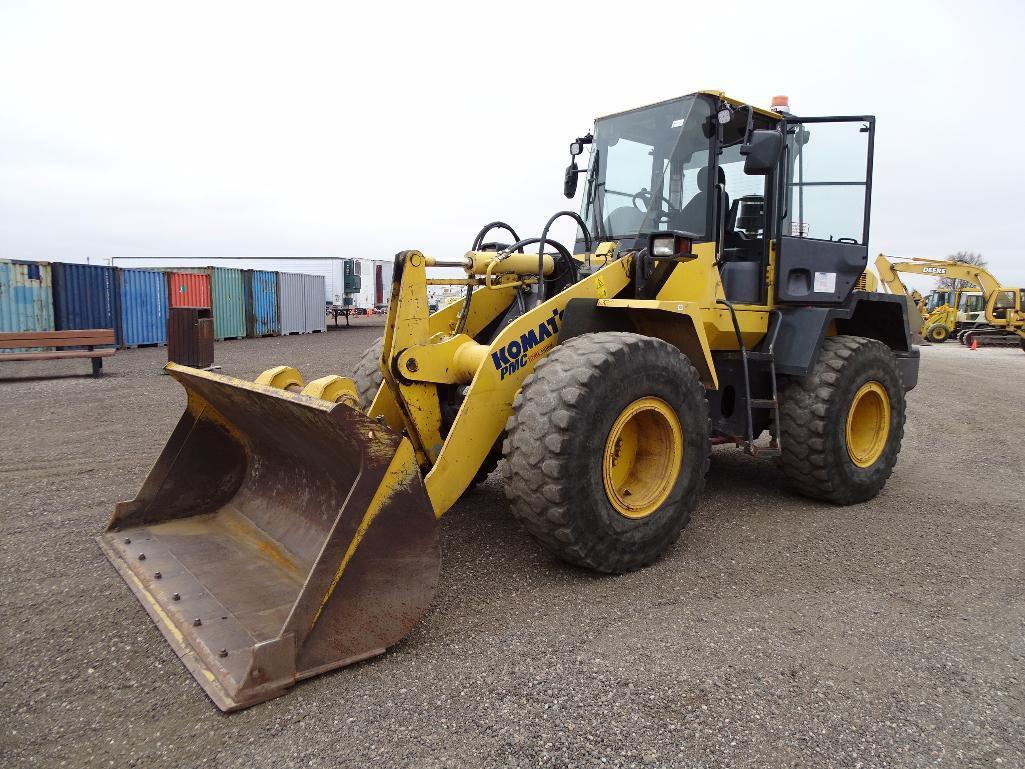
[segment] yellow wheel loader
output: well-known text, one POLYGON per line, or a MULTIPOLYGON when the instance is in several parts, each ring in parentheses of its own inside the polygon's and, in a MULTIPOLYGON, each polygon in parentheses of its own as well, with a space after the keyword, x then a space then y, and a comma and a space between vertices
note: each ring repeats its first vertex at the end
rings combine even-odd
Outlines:
POLYGON ((584 177, 581 212, 559 212, 535 236, 523 238, 501 221, 484 227, 463 257, 438 258, 410 249, 397 255, 383 338, 363 357, 353 379, 329 375, 306 383, 295 369, 279 365, 250 382, 169 363, 166 370, 187 390, 187 409, 135 500, 119 504, 100 545, 201 686, 222 710, 239 709, 281 694, 299 680, 382 653, 409 632, 429 606, 441 568, 437 520, 504 457, 506 490, 514 514, 545 550, 570 563, 608 574, 644 568, 672 546, 700 503, 712 445, 728 444, 775 461, 796 492, 840 506, 872 499, 891 475, 903 436, 906 392, 917 384, 918 363, 904 298, 868 291, 865 278, 875 123, 873 116, 803 117, 760 109, 710 90, 598 119, 592 132, 571 143, 563 193, 572 198, 584 177), (431 286, 459 286, 464 300, 431 313, 427 296, 431 286), (548 233, 561 216, 578 225, 573 247, 555 242, 548 233), (581 170, 575 161, 588 147, 589 163, 581 170))

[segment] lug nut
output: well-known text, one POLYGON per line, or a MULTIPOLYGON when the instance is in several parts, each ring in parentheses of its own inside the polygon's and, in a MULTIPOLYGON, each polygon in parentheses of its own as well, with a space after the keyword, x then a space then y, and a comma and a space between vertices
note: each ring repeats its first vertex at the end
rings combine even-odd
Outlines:
POLYGON ((125 538, 124 540, 124 544, 131 544, 131 539, 129 538, 125 538))
POLYGON ((144 553, 140 553, 138 557, 139 562, 140 561, 142 561, 146 560, 146 557, 144 553))
POLYGON ((202 622, 200 618, 195 618, 192 623, 194 627, 202 626, 202 622))
POLYGON ((223 648, 219 651, 219 655, 222 659, 223 658, 228 656, 228 650, 223 648))
POLYGON ((172 599, 175 601, 180 601, 180 594, 176 592, 172 594, 172 599))
POLYGON ((162 578, 162 574, 159 570, 154 573, 154 578, 158 580, 162 578))

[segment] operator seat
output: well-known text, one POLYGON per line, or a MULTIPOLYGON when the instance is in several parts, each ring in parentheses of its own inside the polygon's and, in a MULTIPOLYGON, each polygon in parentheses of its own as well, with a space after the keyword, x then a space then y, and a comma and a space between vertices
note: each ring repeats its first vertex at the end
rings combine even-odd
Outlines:
POLYGON ((616 207, 605 217, 605 231, 617 235, 631 234, 639 232, 646 214, 633 205, 616 207))
MULTIPOLYGON (((703 167, 698 170, 697 179, 698 192, 684 207, 680 212, 677 219, 677 229, 698 234, 705 234, 709 228, 706 218, 710 199, 713 195, 714 191, 709 183, 709 167, 703 167)), ((717 170, 718 183, 725 185, 725 173, 720 166, 717 170)), ((727 193, 723 212, 730 211, 730 201, 727 193)))

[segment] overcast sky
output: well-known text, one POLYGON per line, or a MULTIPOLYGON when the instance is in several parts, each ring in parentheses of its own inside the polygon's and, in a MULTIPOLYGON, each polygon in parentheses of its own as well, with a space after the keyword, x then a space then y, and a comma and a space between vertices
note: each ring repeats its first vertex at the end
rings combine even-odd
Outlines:
POLYGON ((560 195, 568 141, 590 129, 593 117, 711 87, 766 107, 773 93, 786 93, 796 114, 874 114, 878 117, 871 252, 942 257, 962 249, 982 252, 1004 283, 1025 284, 1021 226, 1025 144, 1022 140, 1025 11, 1015 2, 609 3, 471 4, 462 9, 440 3, 69 2, 0 2, 0 257, 79 261, 130 255, 321 255, 387 257, 407 247, 442 256, 465 252, 480 225, 499 217, 512 223, 524 237, 538 232, 549 214, 571 204, 560 195))

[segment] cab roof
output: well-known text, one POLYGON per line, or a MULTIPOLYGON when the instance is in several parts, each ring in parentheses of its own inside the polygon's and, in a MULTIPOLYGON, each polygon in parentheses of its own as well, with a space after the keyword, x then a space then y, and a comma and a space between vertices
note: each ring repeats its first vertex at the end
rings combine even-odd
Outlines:
POLYGON ((776 120, 781 120, 782 116, 775 112, 761 108, 728 96, 721 90, 703 89, 698 91, 657 102, 626 110, 601 116, 597 120, 603 119, 662 105, 690 96, 704 95, 718 98, 734 107, 752 107, 755 112, 763 116, 776 120))

